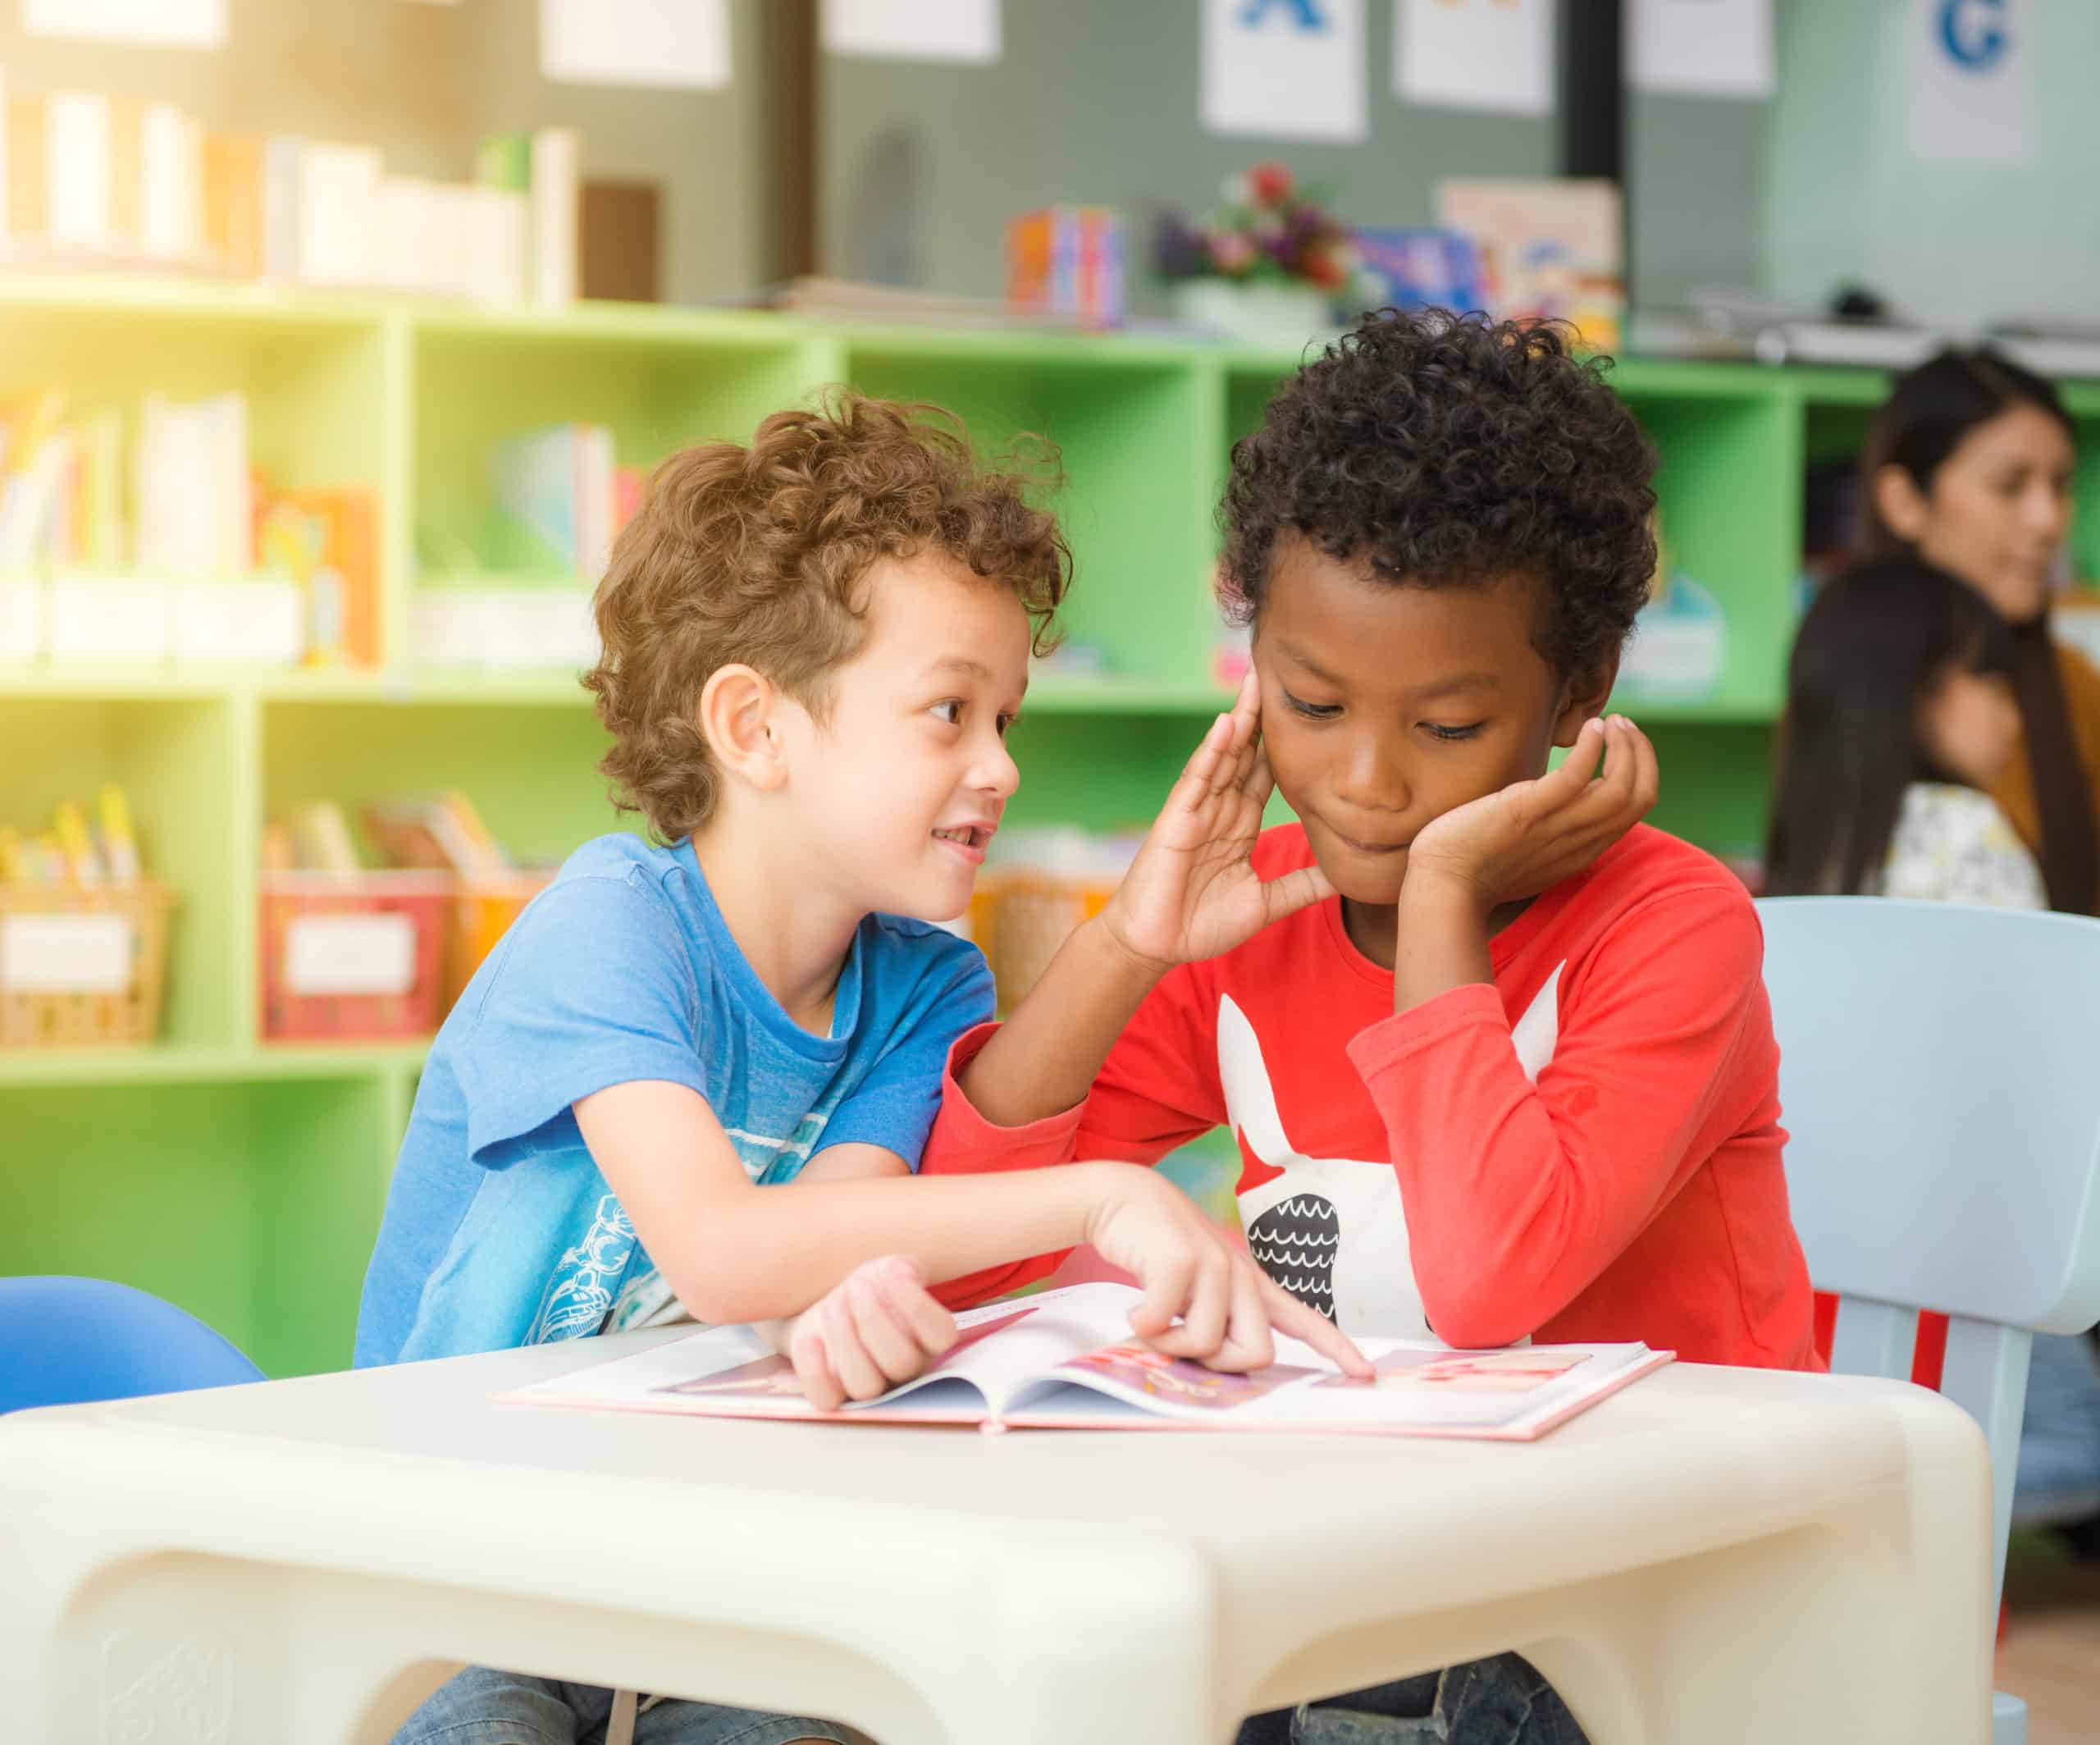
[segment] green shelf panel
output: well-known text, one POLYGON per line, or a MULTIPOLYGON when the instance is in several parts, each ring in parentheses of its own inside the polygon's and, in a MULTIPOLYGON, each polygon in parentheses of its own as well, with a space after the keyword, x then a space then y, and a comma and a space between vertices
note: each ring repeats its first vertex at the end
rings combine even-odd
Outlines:
POLYGON ((414 542, 420 561, 441 573, 501 560, 501 552, 489 550, 490 458, 504 439, 565 423, 592 423, 610 427, 617 464, 651 468, 673 451, 709 440, 746 440, 765 414, 809 400, 829 359, 777 324, 754 332, 739 322, 728 333, 705 322, 690 330, 660 317, 630 325, 587 317, 573 331, 541 321, 427 322, 416 329, 413 355, 414 542))
POLYGON ((1113 677, 1185 686, 1207 675, 1213 618, 1208 591, 1212 552, 1206 500, 1210 476, 1206 436, 1217 423, 1214 380, 1184 364, 1102 361, 1097 353, 1108 341, 1088 341, 1073 359, 1048 363, 1031 351, 1002 350, 984 360, 915 336, 853 346, 848 362, 853 385, 873 395, 934 404, 961 416, 983 453, 1000 455, 1030 434, 1057 445, 1066 487, 1052 499, 1075 557, 1074 585, 1062 619, 1068 637, 1098 646, 1113 677))
POLYGON ((419 1069, 428 1046, 427 1043, 331 1046, 267 1044, 213 1048, 176 1044, 0 1050, 0 1089, 103 1085, 235 1084, 286 1079, 318 1080, 414 1073, 419 1069))
POLYGON ((0 1158, 10 1210, 0 1229, 0 1273, 48 1272, 116 1278, 170 1300, 220 1330, 273 1377, 348 1367, 362 1275, 375 1236, 398 1134, 399 1089, 378 1076, 253 1082, 87 1084, 7 1089, 2 1107, 9 1141, 0 1158))
POLYGON ((504 708, 447 702, 409 708, 384 701, 274 700, 263 705, 262 811, 274 819, 308 802, 332 801, 346 807, 357 829, 357 809, 372 799, 459 788, 470 794, 490 829, 522 864, 559 861, 582 841, 614 829, 637 827, 639 820, 615 814, 596 767, 608 742, 594 715, 570 706, 504 708))

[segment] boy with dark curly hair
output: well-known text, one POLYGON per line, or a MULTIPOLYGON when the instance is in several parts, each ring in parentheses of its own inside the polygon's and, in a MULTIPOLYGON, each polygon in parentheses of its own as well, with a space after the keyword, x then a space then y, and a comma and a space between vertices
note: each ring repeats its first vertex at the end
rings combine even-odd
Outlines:
MULTIPOLYGON (((989 975, 976 948, 929 924, 961 914, 1018 776, 1004 742, 1069 572, 1065 541, 1015 474, 982 468, 944 416, 842 394, 826 409, 769 417, 748 446, 715 442, 668 460, 617 547, 595 602, 605 656, 587 679, 614 742, 604 763, 620 804, 644 814, 655 840, 609 834, 581 847, 505 936, 445 1022, 424 1071, 363 1295, 355 1359, 360 1366, 564 1340, 692 1316, 714 1322, 773 1322, 810 1399, 823 1407, 879 1393, 952 1342, 953 1320, 919 1286, 1048 1248, 1093 1241, 1148 1286, 1133 1328, 1223 1368, 1271 1361, 1272 1320, 1363 1375, 1369 1368, 1335 1327, 1275 1286, 1167 1181, 1107 1163, 981 1180, 913 1181, 952 1042, 992 1010, 989 975)), ((846 1738, 836 1725, 678 1702, 638 1708, 632 1694, 476 1668, 441 1688, 397 1737, 705 1745, 846 1738)))
MULTIPOLYGON (((1240 1221, 1271 1279, 1354 1334, 1435 1336, 1455 1346, 1639 1339, 1702 1362, 1812 1368, 1810 1285, 1788 1210, 1760 925, 1742 885, 1705 854, 1638 822, 1657 796, 1653 748, 1628 720, 1599 719, 1654 567, 1652 450, 1628 411, 1553 329, 1433 314, 1375 317, 1297 373, 1235 450, 1224 509, 1223 601, 1253 628, 1253 670, 1232 712, 1212 724, 1107 911, 1075 934, 1005 1026, 961 1036, 924 1166, 928 1176, 1105 1158, 1144 1163, 1221 1124, 1239 1139, 1240 1221), (1260 832, 1272 784, 1301 821, 1260 832)), ((1580 1739, 1573 1719, 1525 1662, 1509 1656, 1299 1712, 1250 1721, 1245 1740, 1381 1736, 1504 1745, 1580 1739)), ((960 1281, 951 1302, 1009 1289, 1055 1264, 1053 1255, 960 1281)))

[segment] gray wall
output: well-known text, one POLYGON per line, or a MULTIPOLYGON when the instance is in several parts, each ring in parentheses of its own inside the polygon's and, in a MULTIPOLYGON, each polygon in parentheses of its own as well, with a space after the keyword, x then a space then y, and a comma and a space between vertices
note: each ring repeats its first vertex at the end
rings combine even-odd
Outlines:
POLYGON ((1553 173, 1559 150, 1554 121, 1404 107, 1390 92, 1392 4, 1374 0, 1368 4, 1369 139, 1350 146, 1208 134, 1199 124, 1198 27, 1194 0, 1005 0, 1002 58, 990 66, 929 65, 824 56, 821 70, 819 253, 828 271, 954 292, 996 296, 1004 287, 1003 226, 1014 213, 1056 202, 1116 205, 1132 215, 1134 252, 1148 251, 1152 209, 1162 202, 1198 212, 1216 203, 1224 178, 1266 156, 1283 158, 1308 182, 1330 189, 1340 216, 1355 223, 1399 225, 1431 222, 1436 183, 1454 176, 1535 176, 1553 173))
POLYGON ((2100 66, 2100 7, 2092 0, 2034 0, 2038 158, 2020 168, 1919 164, 1911 157, 1906 138, 1905 52, 1911 0, 1776 0, 1776 94, 1768 102, 1628 96, 1628 189, 1637 299, 1653 307, 1704 285, 1751 290, 1819 305, 1845 284, 1865 284, 1915 317, 1959 326, 2037 313, 2100 321, 2100 110, 2090 91, 2100 66))
POLYGON ((176 101, 214 129, 283 132, 381 145, 393 171, 456 180, 470 176, 475 145, 485 133, 563 123, 582 128, 584 174, 654 180, 663 185, 663 292, 673 301, 737 293, 771 276, 774 247, 760 143, 764 0, 731 0, 735 83, 721 93, 623 90, 546 84, 538 75, 536 0, 464 0, 454 7, 409 4, 401 0, 231 0, 228 42, 222 52, 107 47, 28 37, 14 3, 0 4, 0 61, 10 89, 89 89, 176 101))

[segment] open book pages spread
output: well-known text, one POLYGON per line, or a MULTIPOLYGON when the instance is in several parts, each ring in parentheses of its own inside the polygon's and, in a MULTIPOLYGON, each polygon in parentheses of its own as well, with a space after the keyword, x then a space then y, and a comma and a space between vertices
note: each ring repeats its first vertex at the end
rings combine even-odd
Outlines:
POLYGON ((1259 1372, 1232 1375, 1157 1354, 1132 1339, 1127 1321, 1140 1293, 1122 1284, 1076 1285, 960 1314, 957 1344, 927 1373, 874 1400, 823 1414, 806 1400, 790 1363, 749 1327, 714 1327, 498 1396, 512 1403, 723 1417, 1048 1428, 1235 1429, 1530 1440, 1671 1359, 1643 1345, 1532 1345, 1468 1353, 1427 1344, 1367 1338, 1358 1342, 1379 1372, 1375 1382, 1349 1379, 1308 1346, 1279 1334, 1275 1363, 1259 1372))

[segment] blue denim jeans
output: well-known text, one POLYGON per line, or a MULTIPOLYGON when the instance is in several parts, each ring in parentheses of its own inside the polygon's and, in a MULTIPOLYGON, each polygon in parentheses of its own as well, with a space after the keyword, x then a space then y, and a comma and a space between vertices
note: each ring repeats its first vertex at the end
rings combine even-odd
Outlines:
POLYGON ((1559 1696, 1529 1663, 1516 1654, 1506 1654, 1317 1702, 1249 1717, 1238 1734, 1238 1745, 1586 1745, 1586 1737, 1559 1696))
MULTIPOLYGON (((474 1667, 461 1673, 435 1692, 395 1734, 392 1745, 602 1745, 615 1695, 612 1690, 474 1667)), ((834 1723, 778 1716, 696 1702, 669 1699, 642 1711, 635 1720, 634 1745, 788 1745, 792 1740, 820 1739, 850 1745, 856 1736, 834 1723)))

